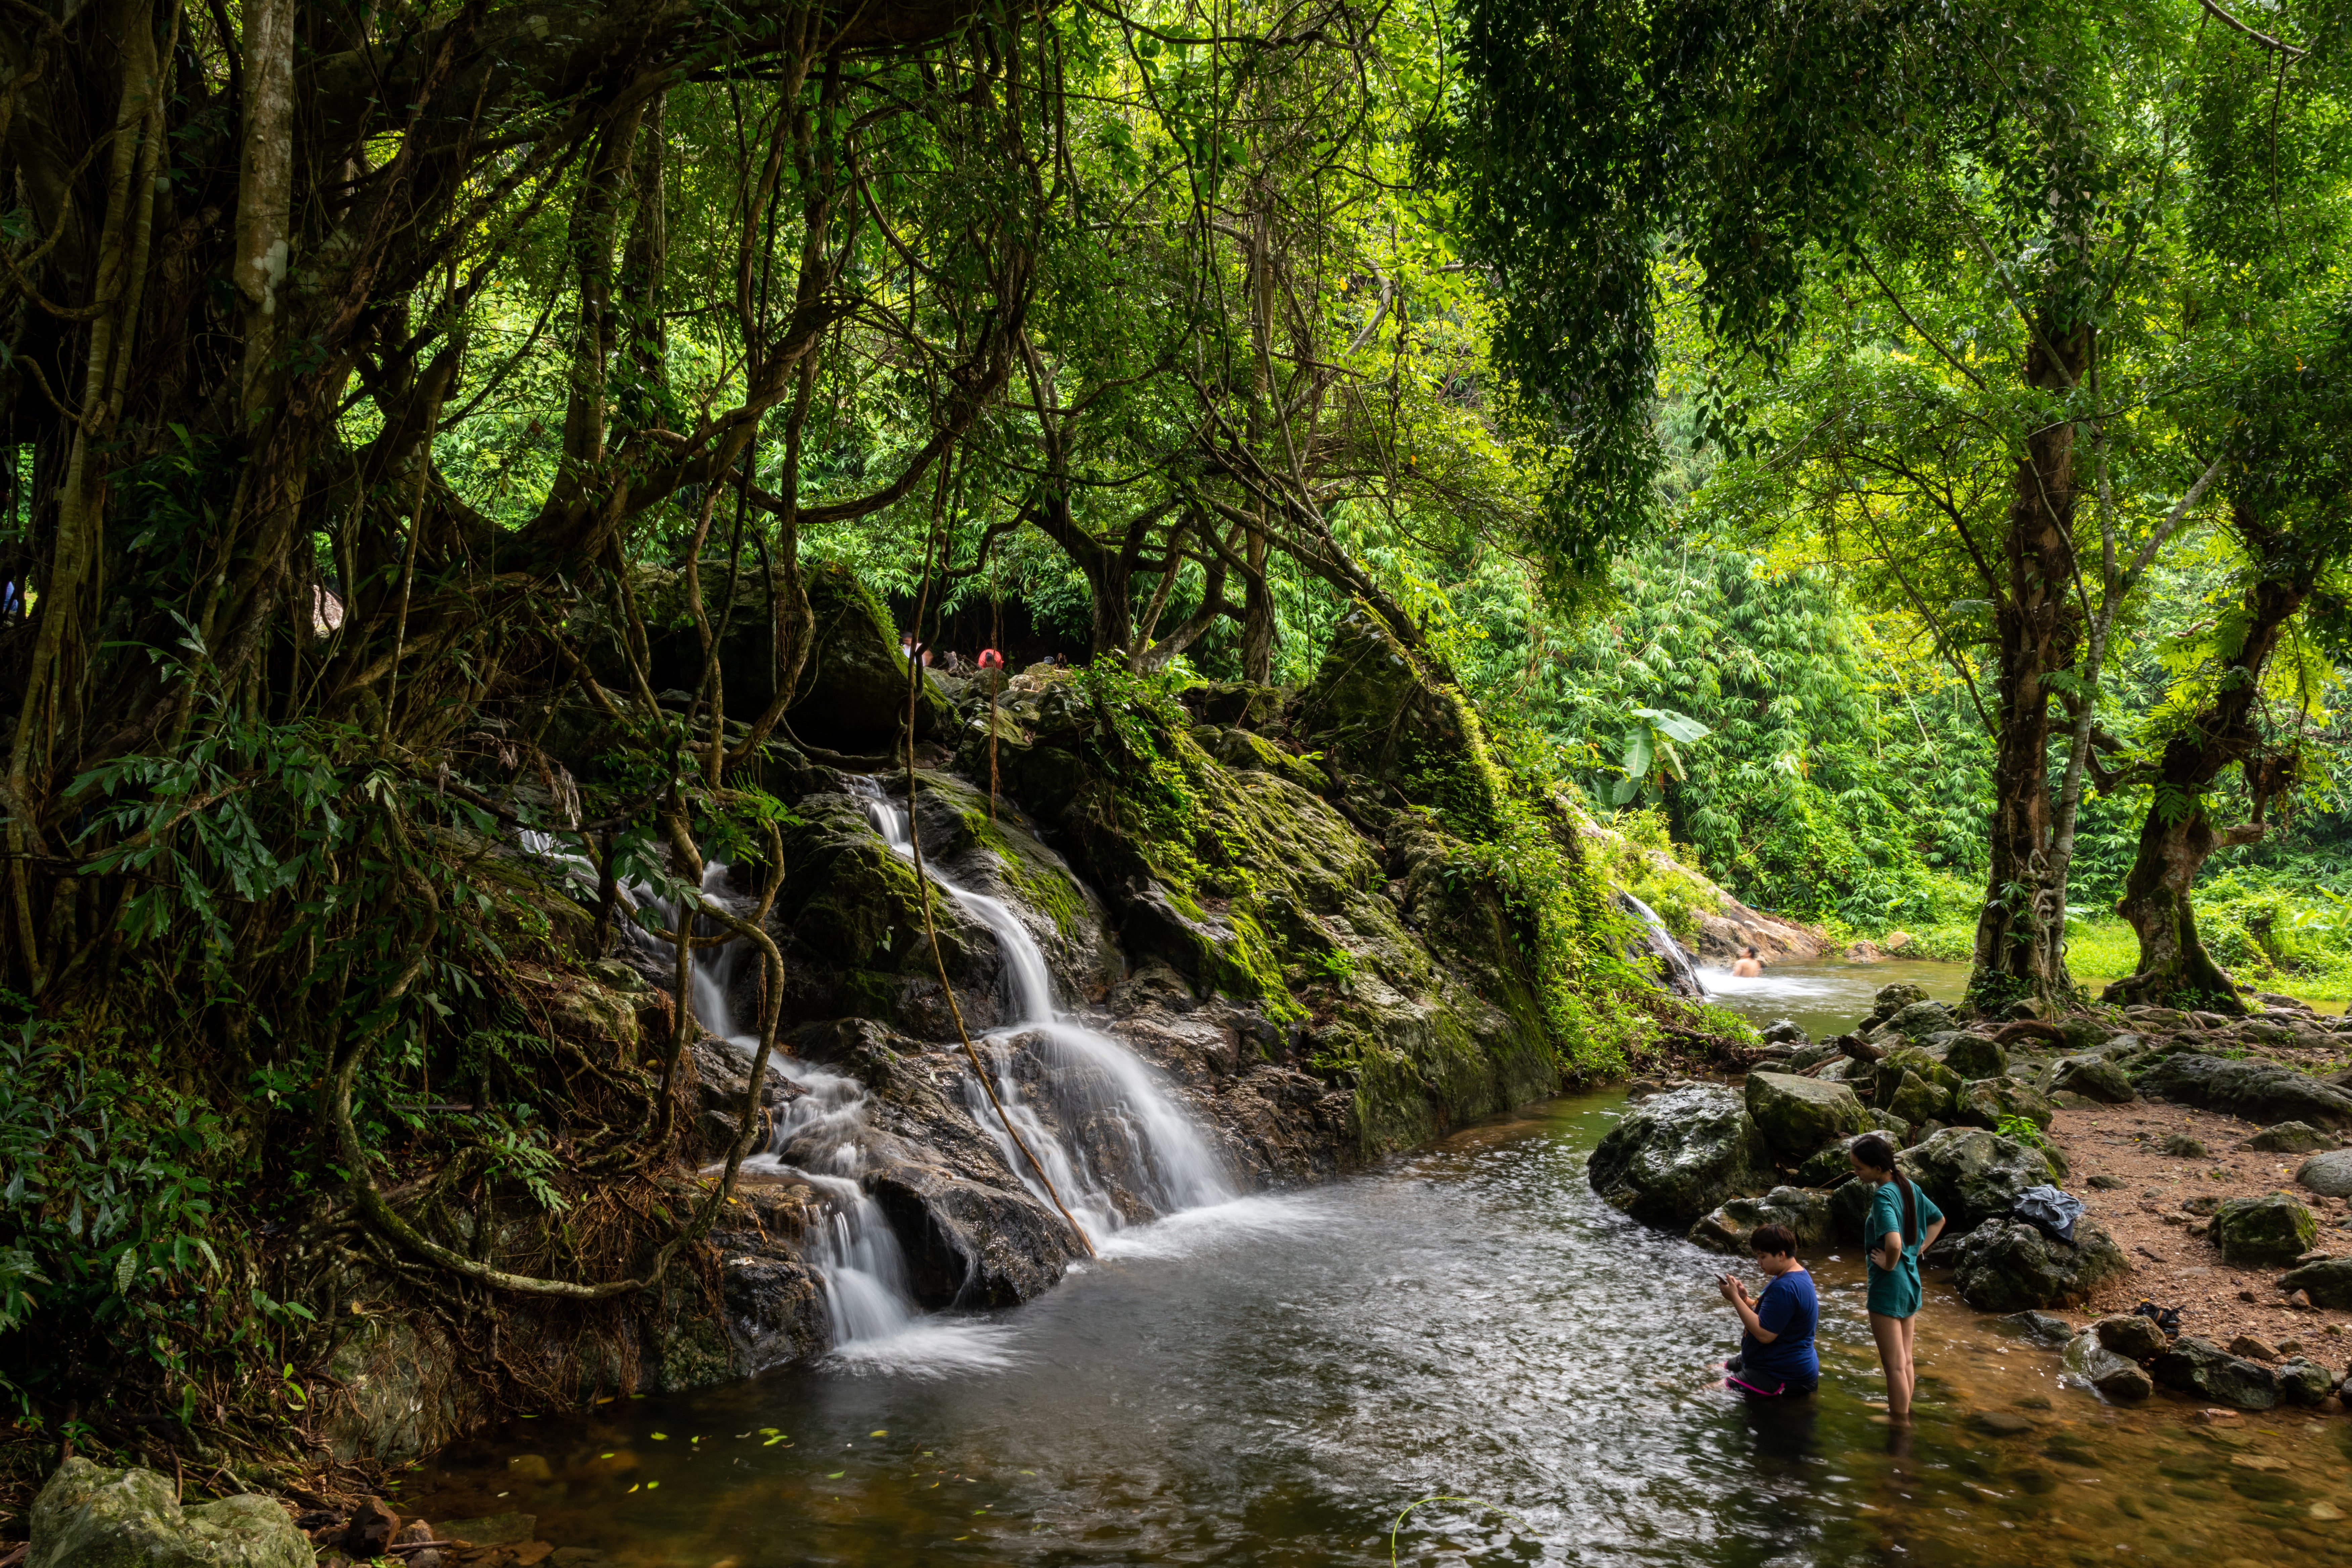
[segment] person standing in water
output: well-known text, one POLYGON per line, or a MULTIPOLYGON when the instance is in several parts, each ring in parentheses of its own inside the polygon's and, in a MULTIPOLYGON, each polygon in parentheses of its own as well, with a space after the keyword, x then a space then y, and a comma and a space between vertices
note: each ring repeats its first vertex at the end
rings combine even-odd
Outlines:
POLYGON ((1744 948, 1732 966, 1731 973, 1734 977, 1751 978, 1760 976, 1762 965, 1756 947, 1751 945, 1744 948))
POLYGON ((1797 1258, 1794 1234, 1785 1226, 1769 1223, 1755 1229, 1749 1245, 1768 1282, 1759 1295, 1750 1300, 1744 1285, 1730 1274, 1719 1275, 1719 1291, 1738 1315, 1743 1328, 1740 1353, 1726 1363, 1726 1385, 1753 1399, 1801 1398, 1815 1392, 1820 1374, 1815 1339, 1819 1313, 1818 1300, 1809 1273, 1797 1258))
POLYGON ((1883 1136, 1873 1134, 1857 1139, 1848 1151, 1855 1179, 1874 1191, 1864 1234, 1868 1263, 1867 1308, 1869 1323, 1879 1350, 1887 1384, 1890 1419, 1898 1425, 1909 1422, 1916 1380, 1914 1325, 1922 1299, 1920 1257, 1944 1228, 1945 1216, 1928 1196, 1900 1171, 1893 1146, 1883 1136))

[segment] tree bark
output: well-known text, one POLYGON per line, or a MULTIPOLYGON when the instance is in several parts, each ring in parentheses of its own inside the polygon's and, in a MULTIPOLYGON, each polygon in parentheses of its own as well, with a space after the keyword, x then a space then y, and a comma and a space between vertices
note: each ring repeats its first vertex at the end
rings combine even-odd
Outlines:
POLYGON ((2143 824, 2134 862, 2116 909, 2137 933, 2140 952, 2137 972, 2105 988, 2104 1001, 2170 1005, 2188 1001, 2207 1011, 2243 1012, 2234 984, 2202 948, 2191 905, 2191 890, 2205 861, 2219 848, 2260 839, 2263 807, 2282 779, 2273 776, 2249 780, 2254 803, 2253 821, 2217 831, 2206 808, 2205 795, 2230 766, 2244 764, 2262 742, 2254 719, 2263 671, 2284 627, 2313 591, 2310 581, 2258 582, 2247 594, 2248 623, 2243 641, 2224 666, 2214 695, 2189 726, 2168 742, 2157 771, 2154 800, 2143 824))
MULTIPOLYGON (((2080 621, 2067 605, 2075 573, 2072 532, 2077 493, 2075 427, 2062 420, 2030 435, 2017 471, 2003 545, 2005 592, 1995 614, 2000 654, 1988 890, 1975 936, 1969 998, 1980 1007, 1996 1008, 2024 995, 2066 1002, 2074 992, 2055 934, 2063 932, 2064 909, 2053 906, 2052 835, 2054 824, 2049 773, 2051 676, 2069 668, 2080 621)), ((2024 380, 2037 389, 2054 390, 2076 385, 2089 357, 2091 339, 2087 326, 2059 337, 2045 321, 2026 355, 2024 380)))

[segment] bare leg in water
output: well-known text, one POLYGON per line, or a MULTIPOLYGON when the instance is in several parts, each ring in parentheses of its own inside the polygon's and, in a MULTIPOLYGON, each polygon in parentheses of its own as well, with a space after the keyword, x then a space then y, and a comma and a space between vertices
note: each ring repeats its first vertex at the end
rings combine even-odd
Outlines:
POLYGON ((1868 1321, 1880 1354, 1886 1382, 1890 1419, 1899 1425, 1909 1420, 1916 1374, 1912 1360, 1914 1320, 1895 1318, 1873 1312, 1868 1321))

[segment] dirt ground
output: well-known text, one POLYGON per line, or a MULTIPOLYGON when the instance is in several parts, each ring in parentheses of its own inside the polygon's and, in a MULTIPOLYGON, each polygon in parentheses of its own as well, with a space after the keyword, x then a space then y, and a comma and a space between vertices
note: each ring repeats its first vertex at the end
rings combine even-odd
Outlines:
POLYGON ((2286 1268, 2263 1269, 2224 1264, 2210 1240, 2190 1232, 2193 1215, 2183 1224, 2183 1203, 2196 1196, 2249 1197, 2284 1189, 2307 1205, 2320 1222, 2315 1251, 2338 1256, 2352 1255, 2352 1205, 2296 1186, 2293 1174, 2305 1155, 2241 1150, 2240 1145, 2261 1128, 2227 1116, 2154 1100, 2127 1105, 2059 1109, 2050 1134, 2072 1165, 2066 1186, 2115 1237, 2137 1266, 2136 1275, 2104 1290, 2083 1310, 2064 1314, 2078 1322, 2132 1308, 2144 1299, 2182 1309, 2182 1331, 2225 1345, 2243 1333, 2279 1347, 2293 1342, 2323 1364, 2339 1368, 2352 1358, 2352 1311, 2289 1308, 2274 1282, 2286 1268), (2158 1146, 2174 1133, 2185 1133, 2206 1145, 2204 1159, 2164 1155, 2158 1146), (2121 1177, 2126 1185, 2111 1191, 2092 1186, 2092 1176, 2121 1177))

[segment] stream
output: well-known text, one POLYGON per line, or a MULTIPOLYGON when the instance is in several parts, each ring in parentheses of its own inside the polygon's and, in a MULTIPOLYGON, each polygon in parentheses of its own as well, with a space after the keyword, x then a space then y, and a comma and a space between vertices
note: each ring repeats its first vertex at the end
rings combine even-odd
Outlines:
POLYGON ((2116 1409, 2061 1384, 2058 1354, 2003 1336, 1933 1282, 1919 1327, 1920 1424, 1906 1436, 1872 1420, 1880 1382, 1862 1312, 1858 1259, 1821 1259, 1824 1384, 1815 1409, 1752 1412, 1709 1386, 1708 1365, 1733 1348, 1733 1320, 1712 1287, 1719 1260, 1607 1210, 1587 1188, 1582 1162, 1623 1103, 1615 1093, 1550 1102, 1473 1128, 1368 1173, 1316 1189, 1242 1198, 1118 1232, 1056 1289, 1022 1308, 960 1318, 960 1342, 929 1354, 937 1336, 908 1335, 895 1357, 838 1356, 691 1396, 617 1401, 583 1420, 516 1422, 446 1453, 408 1478, 401 1511, 435 1520, 527 1511, 539 1539, 605 1554, 614 1565, 1383 1563, 1397 1511, 1433 1494, 1484 1500, 1423 1503, 1398 1538, 1404 1563, 2074 1564, 2139 1562, 2236 1564, 2341 1561, 2352 1421, 2306 1414, 2250 1415, 2230 1427, 2192 1426, 2182 1403, 2116 1409))

